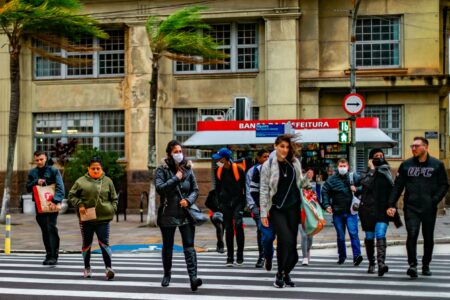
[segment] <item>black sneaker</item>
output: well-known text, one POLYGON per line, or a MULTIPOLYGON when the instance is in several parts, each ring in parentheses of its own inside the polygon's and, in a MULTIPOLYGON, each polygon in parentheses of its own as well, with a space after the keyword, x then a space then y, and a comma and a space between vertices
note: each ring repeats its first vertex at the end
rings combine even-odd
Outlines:
POLYGON ((265 270, 267 271, 271 271, 272 269, 272 259, 266 259, 265 262, 265 270))
POLYGON ((244 259, 242 258, 238 258, 236 261, 236 265, 238 266, 242 266, 244 261, 244 259))
POLYGON ((277 272, 275 277, 274 286, 277 288, 281 288, 285 287, 285 282, 283 277, 282 274, 281 274, 277 272))
POLYGON ((234 264, 234 259, 232 258, 227 258, 226 265, 228 267, 232 267, 234 264))
POLYGON ((262 268, 264 265, 265 259, 261 257, 259 257, 255 265, 255 268, 262 268))
POLYGON ((225 249, 222 247, 217 247, 216 249, 216 253, 217 252, 222 254, 225 253, 225 249))
POLYGON ((48 261, 47 265, 52 266, 58 265, 57 264, 57 260, 53 258, 50 258, 48 261))
POLYGON ((432 276, 432 271, 431 273, 429 265, 423 265, 422 268, 422 275, 427 276, 432 276))
POLYGON ((407 271, 407 275, 408 275, 412 278, 417 278, 418 276, 417 267, 415 266, 410 266, 408 270, 407 271))
POLYGON ((339 258, 337 262, 338 266, 339 265, 345 264, 344 263, 346 259, 347 258, 339 258))
POLYGON ((44 265, 48 265, 49 259, 47 258, 41 263, 44 265))
POLYGON ((360 255, 358 255, 358 256, 354 258, 354 266, 359 266, 362 261, 363 261, 363 257, 360 255))
POLYGON ((286 286, 291 287, 295 287, 295 284, 291 279, 289 274, 285 274, 284 279, 284 284, 285 282, 286 286))

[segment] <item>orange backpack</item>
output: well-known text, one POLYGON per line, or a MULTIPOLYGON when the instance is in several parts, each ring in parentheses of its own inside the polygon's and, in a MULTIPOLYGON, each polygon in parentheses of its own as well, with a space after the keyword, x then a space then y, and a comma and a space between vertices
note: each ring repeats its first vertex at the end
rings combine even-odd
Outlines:
MULTIPOLYGON (((245 159, 240 162, 237 163, 233 162, 231 163, 234 176, 237 182, 240 178, 239 170, 238 166, 241 167, 244 172, 245 172, 246 162, 245 164, 245 159)), ((223 167, 219 167, 217 170, 217 177, 220 181, 221 180, 221 176, 223 169, 223 167)))

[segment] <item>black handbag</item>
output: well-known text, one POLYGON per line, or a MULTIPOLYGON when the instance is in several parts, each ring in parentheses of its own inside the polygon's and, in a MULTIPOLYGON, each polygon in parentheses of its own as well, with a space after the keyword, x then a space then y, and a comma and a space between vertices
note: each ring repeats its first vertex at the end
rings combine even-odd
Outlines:
MULTIPOLYGON (((194 226, 199 226, 203 224, 207 221, 208 221, 208 217, 202 213, 202 212, 196 204, 192 203, 190 206, 185 208, 188 213, 188 217, 194 226)), ((177 189, 178 191, 181 199, 185 199, 184 198, 180 189, 179 185, 178 184, 177 189)))
POLYGON ((208 221, 208 217, 204 214, 202 212, 198 207, 196 204, 192 204, 190 207, 186 208, 187 212, 188 212, 188 216, 194 226, 199 226, 203 224, 208 221))

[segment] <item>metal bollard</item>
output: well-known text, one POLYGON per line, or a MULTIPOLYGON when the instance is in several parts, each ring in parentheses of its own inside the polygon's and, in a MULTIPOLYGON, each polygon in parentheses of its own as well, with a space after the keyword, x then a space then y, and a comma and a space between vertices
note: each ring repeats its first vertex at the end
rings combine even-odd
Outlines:
POLYGON ((142 224, 143 220, 144 206, 144 199, 148 199, 148 194, 145 190, 144 192, 141 192, 140 199, 140 221, 142 224))
POLYGON ((5 237, 5 242, 4 251, 5 255, 9 255, 11 250, 11 239, 10 241, 11 235, 11 219, 10 214, 7 214, 6 217, 5 232, 6 230, 5 237))

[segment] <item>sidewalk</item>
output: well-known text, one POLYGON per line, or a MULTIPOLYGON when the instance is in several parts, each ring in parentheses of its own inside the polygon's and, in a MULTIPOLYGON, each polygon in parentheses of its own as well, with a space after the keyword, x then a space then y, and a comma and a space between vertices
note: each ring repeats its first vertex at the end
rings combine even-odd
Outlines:
MULTIPOLYGON (((111 231, 110 244, 126 248, 130 245, 140 244, 139 247, 148 248, 148 244, 162 244, 160 230, 156 227, 146 227, 145 223, 140 223, 140 215, 127 215, 127 221, 123 221, 123 217, 121 214, 118 224, 114 219, 111 223, 111 231)), ((44 248, 39 227, 36 222, 34 216, 22 214, 11 214, 12 227, 11 232, 11 250, 13 253, 22 252, 44 252, 44 248)), ((81 244, 81 237, 77 218, 75 214, 71 213, 58 216, 58 227, 61 240, 60 251, 67 253, 80 252, 81 244)), ((208 223, 196 228, 196 233, 195 244, 199 251, 215 251, 216 245, 215 229, 212 224, 208 223)), ((333 225, 326 226, 324 230, 314 237, 313 248, 323 248, 336 247, 336 234, 333 225)), ((436 243, 450 243, 450 215, 438 216, 435 232, 435 237, 436 243)), ((406 238, 406 231, 404 226, 398 229, 391 223, 388 230, 387 239, 389 244, 405 244, 406 238)), ((246 240, 245 245, 246 250, 256 250, 256 228, 252 219, 246 219, 245 236, 246 240)), ((179 232, 176 232, 175 244, 182 246, 179 232)), ((0 224, 0 231, 3 236, 5 230, 5 226, 0 224)), ((3 252, 4 243, 0 240, 0 251, 3 252)), ((363 240, 363 234, 360 230, 360 239, 363 240)), ((94 246, 97 246, 97 241, 94 239, 94 246)), ((420 234, 419 240, 423 239, 420 234)))

